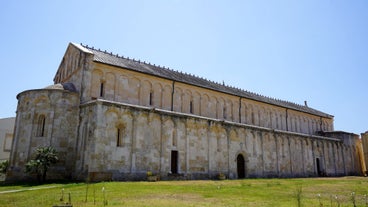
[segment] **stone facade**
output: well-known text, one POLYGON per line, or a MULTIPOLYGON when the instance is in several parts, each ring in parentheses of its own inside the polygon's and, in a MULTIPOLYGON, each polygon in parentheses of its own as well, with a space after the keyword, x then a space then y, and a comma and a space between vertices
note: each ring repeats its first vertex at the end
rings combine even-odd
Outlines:
POLYGON ((54 79, 55 84, 72 84, 76 90, 69 91, 67 87, 45 89, 26 91, 19 94, 15 135, 15 144, 12 149, 10 179, 23 179, 22 169, 36 147, 52 145, 61 153, 61 160, 53 170, 52 176, 77 179, 106 180, 143 180, 149 171, 163 179, 205 179, 214 178, 220 173, 231 179, 251 177, 298 177, 355 175, 360 173, 361 166, 356 146, 357 135, 343 132, 333 132, 333 116, 306 106, 270 98, 169 69, 103 52, 86 46, 70 43, 54 79), (44 124, 44 131, 40 130, 40 124, 44 124))
POLYGON ((11 117, 9 118, 4 118, 0 119, 0 162, 4 160, 9 160, 12 142, 13 141, 13 137, 14 127, 15 117, 11 117))
POLYGON ((184 176, 189 179, 215 178, 220 172, 233 179, 238 177, 237 167, 238 169, 237 156, 241 155, 245 161, 244 177, 305 177, 321 175, 334 176, 355 174, 360 171, 359 161, 355 155, 354 145, 346 145, 340 139, 290 132, 214 119, 157 109, 107 101, 99 99, 81 106, 81 111, 83 115, 81 133, 83 137, 89 136, 89 141, 95 144, 91 146, 81 142, 78 146, 83 153, 77 160, 78 171, 83 172, 87 170, 94 176, 102 176, 106 179, 117 180, 127 180, 142 179, 148 170, 167 179, 172 173, 172 152, 178 153, 176 174, 184 176), (122 134, 120 143, 117 143, 116 134, 116 128, 121 128, 122 134), (320 162, 318 168, 316 162, 320 162), (91 129, 96 130, 91 133, 91 129))

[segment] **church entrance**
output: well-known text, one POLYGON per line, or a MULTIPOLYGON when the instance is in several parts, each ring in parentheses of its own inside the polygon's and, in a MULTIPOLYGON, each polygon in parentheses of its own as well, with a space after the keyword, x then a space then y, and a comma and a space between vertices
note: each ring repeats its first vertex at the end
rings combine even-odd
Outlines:
POLYGON ((171 151, 171 173, 174 174, 178 174, 178 151, 171 151))
POLYGON ((243 156, 244 155, 239 154, 237 157, 237 171, 238 179, 246 178, 245 177, 245 160, 243 156))
POLYGON ((322 168, 321 163, 319 158, 316 158, 317 175, 319 176, 322 176, 323 175, 322 171, 322 168))

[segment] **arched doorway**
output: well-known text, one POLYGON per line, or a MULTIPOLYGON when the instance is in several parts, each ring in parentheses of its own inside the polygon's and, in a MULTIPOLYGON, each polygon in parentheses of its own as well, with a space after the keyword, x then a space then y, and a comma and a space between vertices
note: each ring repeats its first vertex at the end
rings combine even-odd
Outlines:
POLYGON ((244 155, 239 154, 237 157, 237 171, 238 179, 246 178, 245 177, 245 160, 243 156, 244 155))

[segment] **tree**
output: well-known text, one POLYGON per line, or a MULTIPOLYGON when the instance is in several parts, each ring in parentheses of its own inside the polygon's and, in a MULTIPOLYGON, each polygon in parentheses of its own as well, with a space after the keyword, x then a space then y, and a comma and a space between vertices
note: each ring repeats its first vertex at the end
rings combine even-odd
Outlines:
POLYGON ((34 156, 35 158, 26 163, 26 172, 30 174, 36 174, 38 182, 44 182, 46 179, 46 174, 50 166, 58 161, 57 153, 55 149, 53 147, 49 146, 50 147, 40 147, 36 149, 36 152, 34 156))

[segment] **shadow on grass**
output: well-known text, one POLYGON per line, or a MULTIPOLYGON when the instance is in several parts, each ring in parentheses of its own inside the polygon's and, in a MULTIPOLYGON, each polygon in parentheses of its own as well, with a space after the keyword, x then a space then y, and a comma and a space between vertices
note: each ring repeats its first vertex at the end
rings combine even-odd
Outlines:
POLYGON ((9 187, 14 186, 29 187, 33 187, 42 185, 53 184, 65 184, 76 183, 75 181, 65 180, 47 180, 41 183, 36 181, 0 181, 0 187, 9 187))

